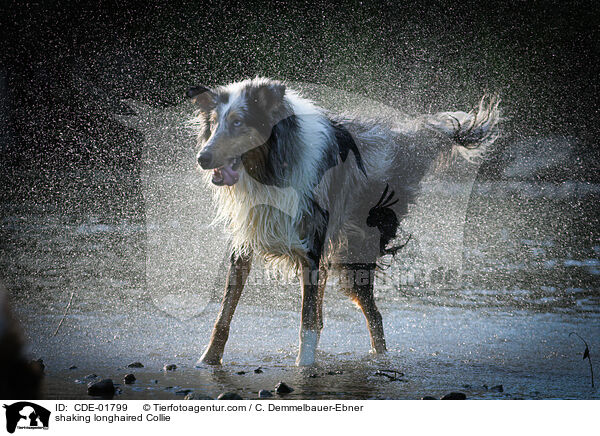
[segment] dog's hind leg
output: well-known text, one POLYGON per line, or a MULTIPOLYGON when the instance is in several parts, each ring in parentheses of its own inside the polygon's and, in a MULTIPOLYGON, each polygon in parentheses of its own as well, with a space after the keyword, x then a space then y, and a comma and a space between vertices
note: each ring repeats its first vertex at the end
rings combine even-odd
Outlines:
POLYGON ((206 350, 200 359, 198 363, 217 365, 221 363, 224 350, 229 334, 230 324, 247 278, 250 271, 252 255, 248 254, 240 255, 232 252, 230 263, 224 294, 221 305, 221 308, 214 326, 209 344, 206 350))
POLYGON ((366 320, 366 324, 369 332, 372 352, 378 354, 386 352, 386 345, 383 327, 382 317, 375 303, 373 291, 376 263, 354 263, 344 265, 343 268, 348 276, 341 282, 344 290, 358 306, 364 314, 366 320))
POLYGON ((375 303, 372 284, 370 291, 363 292, 358 290, 356 302, 362 311, 366 319, 366 322, 370 337, 371 345, 371 350, 376 354, 380 354, 386 352, 386 345, 383 327, 382 317, 375 303))
POLYGON ((296 362, 296 366, 307 366, 314 364, 317 345, 319 340, 321 316, 319 316, 320 297, 319 286, 319 269, 318 262, 313 259, 308 259, 302 263, 301 279, 302 285, 302 302, 301 317, 300 340, 299 350, 296 362))

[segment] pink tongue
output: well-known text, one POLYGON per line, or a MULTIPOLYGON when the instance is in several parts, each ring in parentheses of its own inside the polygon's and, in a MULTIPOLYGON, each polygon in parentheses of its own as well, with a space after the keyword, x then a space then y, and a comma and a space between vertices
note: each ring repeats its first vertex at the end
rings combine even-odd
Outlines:
POLYGON ((239 179, 239 175, 237 171, 233 170, 234 169, 230 166, 225 166, 221 167, 220 171, 223 178, 223 183, 226 185, 231 186, 235 184, 239 179))

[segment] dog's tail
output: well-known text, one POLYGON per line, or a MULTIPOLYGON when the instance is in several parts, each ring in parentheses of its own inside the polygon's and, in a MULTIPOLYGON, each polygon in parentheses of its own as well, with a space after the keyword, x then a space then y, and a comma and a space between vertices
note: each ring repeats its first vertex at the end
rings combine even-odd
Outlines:
POLYGON ((449 137, 454 141, 453 152, 457 152, 469 161, 473 161, 485 154, 500 135, 499 124, 501 118, 499 106, 500 100, 497 96, 490 97, 484 96, 480 101, 478 107, 467 113, 462 111, 452 112, 442 112, 432 115, 427 115, 424 120, 425 127, 441 133, 449 137))

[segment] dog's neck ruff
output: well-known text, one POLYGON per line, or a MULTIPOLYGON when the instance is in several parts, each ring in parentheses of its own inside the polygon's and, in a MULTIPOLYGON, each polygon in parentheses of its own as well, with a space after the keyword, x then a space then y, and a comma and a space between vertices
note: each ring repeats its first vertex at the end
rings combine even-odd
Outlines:
POLYGON ((313 201, 314 189, 318 183, 327 149, 332 139, 333 133, 329 120, 317 106, 288 89, 285 96, 285 101, 296 120, 294 131, 276 139, 283 152, 288 150, 290 156, 294 156, 292 161, 286 161, 285 182, 284 187, 264 184, 254 178, 242 168, 239 172, 239 181, 232 186, 214 187, 213 192, 218 204, 216 220, 224 223, 230 234, 232 248, 240 253, 253 252, 267 260, 272 266, 284 269, 296 269, 306 257, 309 235, 305 234, 305 221, 319 218, 313 216, 313 201))

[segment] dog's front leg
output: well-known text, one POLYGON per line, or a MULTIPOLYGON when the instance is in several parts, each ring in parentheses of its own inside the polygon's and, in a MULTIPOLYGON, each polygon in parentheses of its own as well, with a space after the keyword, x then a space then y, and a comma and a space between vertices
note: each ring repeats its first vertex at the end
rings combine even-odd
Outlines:
POLYGON ((296 366, 303 366, 312 365, 315 360, 315 355, 319 337, 320 329, 319 323, 320 321, 318 312, 319 306, 319 270, 318 261, 311 259, 307 259, 302 265, 301 277, 302 285, 302 298, 301 321, 299 352, 296 361, 296 366))
POLYGON ((230 264, 225 288, 225 292, 221 304, 221 308, 213 329, 209 345, 198 363, 217 365, 221 363, 224 350, 229 334, 230 324, 247 278, 250 271, 252 254, 239 255, 233 252, 230 259, 230 264))

